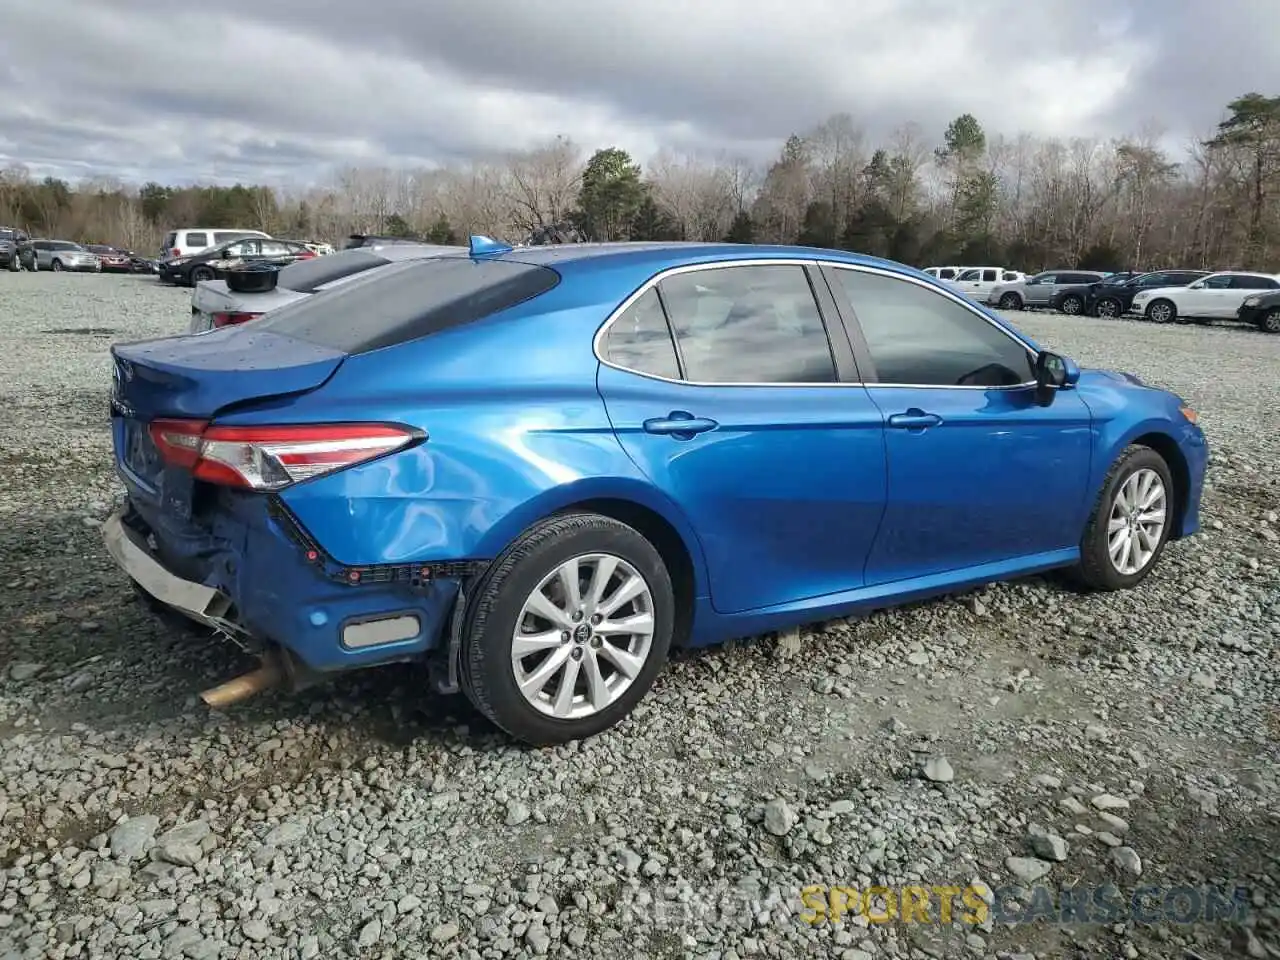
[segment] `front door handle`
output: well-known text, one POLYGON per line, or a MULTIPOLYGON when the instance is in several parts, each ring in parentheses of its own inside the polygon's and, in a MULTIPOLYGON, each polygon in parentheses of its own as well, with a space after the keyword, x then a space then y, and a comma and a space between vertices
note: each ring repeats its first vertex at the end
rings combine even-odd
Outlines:
POLYGON ((894 428, 920 430, 939 425, 943 422, 942 418, 936 414, 928 413, 916 408, 912 408, 905 412, 892 415, 888 418, 887 425, 894 428))
POLYGON ((672 411, 667 417, 648 419, 643 422, 643 429, 649 434, 673 436, 677 439, 689 439, 697 434, 715 429, 718 425, 717 421, 706 418, 698 418, 685 411, 672 411))

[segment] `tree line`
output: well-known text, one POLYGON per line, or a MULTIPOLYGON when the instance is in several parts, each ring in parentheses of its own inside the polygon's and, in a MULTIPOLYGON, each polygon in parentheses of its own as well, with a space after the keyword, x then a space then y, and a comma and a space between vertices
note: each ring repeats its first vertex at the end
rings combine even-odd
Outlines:
POLYGON ((295 239, 338 241, 353 232, 413 236, 448 244, 475 232, 518 243, 537 229, 565 223, 594 240, 678 240, 789 243, 854 250, 914 264, 1003 264, 1027 270, 1066 266, 1101 269, 1184 267, 1280 269, 1280 98, 1251 92, 1228 103, 1224 120, 1205 138, 1190 143, 1185 157, 1171 158, 1151 131, 1112 140, 990 136, 971 113, 956 117, 934 141, 915 123, 904 124, 881 142, 871 141, 849 114, 835 114, 813 129, 788 137, 774 161, 760 166, 734 157, 657 154, 644 168, 618 146, 587 152, 565 136, 498 159, 428 170, 346 169, 325 186, 298 190, 260 185, 208 186, 129 185, 99 178, 73 185, 59 179, 32 180, 19 165, 0 172, 0 221, 45 237, 117 244, 141 251, 156 249, 166 229, 185 225, 252 228, 295 239))

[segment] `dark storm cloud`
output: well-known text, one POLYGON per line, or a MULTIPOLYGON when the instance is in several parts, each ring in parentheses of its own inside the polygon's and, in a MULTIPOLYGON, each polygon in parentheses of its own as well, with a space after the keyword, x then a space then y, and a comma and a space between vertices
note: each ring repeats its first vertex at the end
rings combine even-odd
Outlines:
POLYGON ((1195 0, 1038 0, 973 0, 965 5, 931 0, 703 0, 505 2, 386 0, 355 5, 346 0, 308 0, 305 4, 224 0, 215 5, 158 7, 142 0, 65 0, 40 6, 0 0, 0 53, 6 96, 0 100, 0 159, 80 175, 87 169, 140 178, 313 180, 349 164, 421 164, 484 156, 565 133, 590 148, 617 142, 643 157, 661 145, 768 156, 788 133, 810 127, 834 112, 848 112, 874 137, 911 119, 935 137, 958 112, 972 111, 992 132, 1106 136, 1154 123, 1175 141, 1209 132, 1228 100, 1251 89, 1280 93, 1280 63, 1267 48, 1280 26, 1280 2, 1220 0, 1209 10, 1195 0))

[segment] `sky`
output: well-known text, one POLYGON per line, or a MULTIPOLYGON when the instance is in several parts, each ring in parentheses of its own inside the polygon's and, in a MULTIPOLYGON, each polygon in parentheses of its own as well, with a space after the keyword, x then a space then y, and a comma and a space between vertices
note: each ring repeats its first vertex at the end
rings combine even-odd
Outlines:
POLYGON ((910 120, 938 139, 950 119, 972 112, 990 133, 1108 137, 1147 127, 1172 145, 1207 135, 1223 116, 1226 102, 1248 91, 1280 95, 1280 0, 879 0, 364 0, 235 0, 169 4, 146 0, 0 0, 0 166, 23 162, 35 176, 114 177, 129 181, 317 184, 343 166, 432 166, 491 156, 565 135, 589 150, 618 144, 643 161, 660 148, 768 160, 788 134, 809 129, 833 113, 847 112, 873 140, 910 120))

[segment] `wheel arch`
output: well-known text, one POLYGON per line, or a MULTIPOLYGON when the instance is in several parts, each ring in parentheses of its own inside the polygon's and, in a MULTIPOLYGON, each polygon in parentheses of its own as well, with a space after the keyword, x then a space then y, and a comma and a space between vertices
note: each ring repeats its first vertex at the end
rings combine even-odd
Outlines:
POLYGON ((480 556, 497 556, 535 524, 552 516, 581 512, 601 514, 631 526, 655 546, 667 567, 676 594, 676 625, 673 646, 683 646, 691 634, 693 613, 698 598, 706 594, 708 582, 704 554, 695 532, 677 506, 639 480, 601 480, 593 478, 554 488, 522 504, 491 526, 477 546, 480 556))
POLYGON ((1130 440, 1126 446, 1142 445, 1150 448, 1160 455, 1169 468, 1174 487, 1175 508, 1173 528, 1171 532, 1173 538, 1181 537, 1190 493, 1190 473, 1188 463, 1177 442, 1170 434, 1159 431, 1148 431, 1130 440))
POLYGON ((1095 487, 1095 498, 1113 464, 1129 447, 1137 445, 1146 446, 1162 457, 1168 467, 1173 481, 1174 513, 1170 539, 1177 539, 1183 535, 1191 494, 1190 467, 1177 439, 1160 422, 1145 422, 1130 430, 1109 447, 1107 455, 1100 464, 1100 470, 1095 487))

